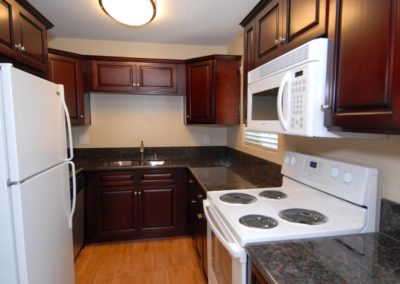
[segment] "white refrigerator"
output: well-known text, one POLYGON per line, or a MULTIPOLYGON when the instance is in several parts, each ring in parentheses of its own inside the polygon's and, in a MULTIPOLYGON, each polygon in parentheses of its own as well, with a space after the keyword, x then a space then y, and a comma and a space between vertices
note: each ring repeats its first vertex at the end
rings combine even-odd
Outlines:
POLYGON ((55 84, 12 67, 12 64, 0 64, 0 231, 0 283, 38 283, 43 284, 66 283, 74 283, 74 270, 72 236, 72 218, 76 193, 71 204, 69 174, 69 167, 74 172, 75 168, 72 162, 72 142, 69 118, 64 99, 63 86, 55 84), (70 151, 66 152, 68 143, 70 151))

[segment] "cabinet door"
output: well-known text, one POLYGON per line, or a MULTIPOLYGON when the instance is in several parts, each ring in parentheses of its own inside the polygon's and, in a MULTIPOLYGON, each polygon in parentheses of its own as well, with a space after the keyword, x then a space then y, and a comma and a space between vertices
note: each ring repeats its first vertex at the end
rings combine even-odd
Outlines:
POLYGON ((87 176, 88 177, 87 188, 85 198, 85 235, 87 242, 110 241, 132 239, 137 236, 138 208, 137 192, 134 183, 134 173, 130 171, 109 171, 105 172, 89 172, 87 176))
POLYGON ((16 57, 17 53, 14 48, 13 31, 13 13, 12 9, 13 5, 13 0, 0 0, 0 53, 4 54, 11 57, 16 57))
POLYGON ((270 53, 278 49, 280 44, 280 41, 282 33, 282 23, 283 15, 282 0, 272 0, 257 16, 255 20, 255 30, 256 34, 255 39, 255 62, 257 66, 258 66, 266 62, 269 57, 270 53))
POLYGON ((14 18, 14 27, 15 43, 21 45, 20 54, 20 61, 37 69, 43 70, 47 70, 47 57, 48 53, 47 46, 47 31, 45 25, 40 22, 21 6, 15 5, 16 14, 14 18))
POLYGON ((205 61, 192 63, 187 65, 187 83, 186 106, 186 119, 187 123, 200 123, 198 124, 207 123, 215 123, 215 82, 213 66, 213 60, 207 60, 205 61))
POLYGON ((285 10, 286 14, 284 24, 284 32, 282 36, 285 40, 285 42, 291 44, 290 49, 294 48, 294 42, 297 46, 310 40, 321 36, 327 33, 327 16, 328 18, 327 0, 288 0, 285 2, 286 8, 285 10))
POLYGON ((119 92, 132 92, 136 90, 136 73, 135 66, 132 62, 102 61, 92 61, 92 91, 119 92))
POLYGON ((53 82, 64 85, 64 90, 66 102, 70 116, 72 124, 84 124, 85 120, 84 114, 83 71, 80 60, 68 57, 57 55, 49 54, 49 79, 53 82))
POLYGON ((109 188, 103 188, 101 194, 100 198, 101 218, 101 229, 103 232, 112 231, 134 231, 136 226, 135 225, 135 207, 134 192, 133 188, 129 187, 111 187, 109 188))
POLYGON ((178 232, 178 217, 177 212, 178 206, 177 199, 176 184, 172 184, 168 185, 153 185, 141 186, 139 191, 140 203, 140 225, 142 236, 164 236, 168 233, 174 234, 178 232))
POLYGON ((337 22, 335 54, 336 71, 333 91, 332 116, 328 124, 342 130, 376 132, 386 132, 392 128, 400 125, 399 109, 400 105, 399 98, 393 92, 393 68, 394 56, 398 56, 394 51, 394 43, 399 34, 394 25, 398 11, 396 7, 398 1, 385 0, 381 1, 365 0, 354 0, 352 1, 338 1, 338 12, 337 19, 341 19, 337 22))
POLYGON ((143 63, 142 63, 136 63, 137 71, 137 91, 141 93, 171 94, 176 94, 178 90, 177 81, 177 66, 174 64, 143 63))

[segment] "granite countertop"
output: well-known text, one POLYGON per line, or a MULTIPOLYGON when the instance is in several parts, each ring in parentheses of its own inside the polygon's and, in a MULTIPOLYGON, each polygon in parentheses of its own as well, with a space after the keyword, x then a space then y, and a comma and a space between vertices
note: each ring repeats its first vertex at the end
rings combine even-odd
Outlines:
MULTIPOLYGON (((191 171, 201 184, 206 191, 213 191, 220 190, 237 189, 253 188, 258 187, 251 183, 232 171, 225 167, 201 167, 199 168, 191 168, 191 171)), ((266 184, 265 187, 272 186, 267 184, 266 184)))
POLYGON ((382 233, 370 233, 347 236, 318 238, 302 240, 297 240, 269 243, 254 244, 246 247, 247 254, 267 281, 273 283, 396 283, 400 283, 400 242, 382 233))

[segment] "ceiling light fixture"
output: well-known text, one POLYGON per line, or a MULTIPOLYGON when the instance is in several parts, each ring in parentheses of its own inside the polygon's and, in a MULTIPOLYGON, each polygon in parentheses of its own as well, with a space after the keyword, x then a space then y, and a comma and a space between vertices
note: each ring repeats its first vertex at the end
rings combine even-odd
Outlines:
POLYGON ((141 26, 153 20, 156 14, 156 6, 154 0, 99 0, 99 3, 105 13, 115 20, 125 25, 134 26, 141 26))

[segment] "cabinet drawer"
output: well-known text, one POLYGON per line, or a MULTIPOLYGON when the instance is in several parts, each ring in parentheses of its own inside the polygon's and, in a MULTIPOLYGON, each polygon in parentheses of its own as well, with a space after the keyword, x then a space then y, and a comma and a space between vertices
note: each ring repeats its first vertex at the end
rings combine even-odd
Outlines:
POLYGON ((103 172, 98 174, 98 184, 101 186, 118 186, 129 185, 133 185, 135 180, 133 172, 103 172))
POLYGON ((176 174, 174 170, 148 170, 150 171, 146 171, 140 172, 140 182, 141 184, 162 183, 175 183, 176 181, 176 174))

